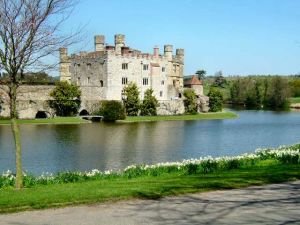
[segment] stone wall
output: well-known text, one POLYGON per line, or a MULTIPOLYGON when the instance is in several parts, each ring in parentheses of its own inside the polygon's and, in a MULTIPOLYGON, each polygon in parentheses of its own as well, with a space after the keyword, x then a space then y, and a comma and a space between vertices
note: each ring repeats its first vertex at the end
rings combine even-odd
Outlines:
MULTIPOLYGON (((37 111, 43 111, 49 116, 54 116, 54 111, 49 107, 48 102, 49 98, 49 93, 53 90, 54 86, 42 85, 25 85, 18 88, 17 99, 17 106, 19 117, 23 119, 28 118, 35 118, 37 111)), ((10 113, 9 106, 9 98, 7 94, 8 88, 4 86, 0 86, 0 116, 9 117, 10 113)))
POLYGON ((159 107, 157 107, 157 114, 160 115, 175 115, 184 114, 185 111, 184 104, 183 100, 179 99, 180 100, 173 100, 163 101, 159 101, 159 107))

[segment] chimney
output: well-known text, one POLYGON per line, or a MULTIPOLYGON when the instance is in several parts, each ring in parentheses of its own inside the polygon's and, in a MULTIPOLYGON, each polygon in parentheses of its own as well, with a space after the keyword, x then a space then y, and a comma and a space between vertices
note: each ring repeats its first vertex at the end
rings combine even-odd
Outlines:
POLYGON ((155 46, 153 50, 153 54, 155 58, 158 58, 159 56, 159 47, 157 46, 155 46))

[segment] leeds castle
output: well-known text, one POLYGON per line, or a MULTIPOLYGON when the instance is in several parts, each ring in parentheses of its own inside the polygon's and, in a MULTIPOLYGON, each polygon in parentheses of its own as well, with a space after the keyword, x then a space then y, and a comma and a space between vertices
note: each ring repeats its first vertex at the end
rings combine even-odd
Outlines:
MULTIPOLYGON (((155 96, 159 101, 158 114, 162 115, 179 114, 184 114, 183 93, 184 85, 189 88, 193 88, 197 94, 200 107, 199 111, 207 111, 207 99, 203 95, 203 88, 201 83, 195 76, 184 84, 184 49, 178 48, 173 55, 173 45, 164 45, 163 54, 160 53, 159 47, 155 46, 152 53, 144 53, 139 50, 131 48, 125 44, 125 35, 117 34, 114 38, 114 45, 109 45, 105 43, 105 37, 102 35, 95 35, 94 42, 95 49, 91 52, 81 52, 78 54, 68 54, 68 48, 60 48, 60 80, 76 84, 79 86, 82 92, 80 113, 91 113, 97 108, 100 100, 122 100, 123 95, 122 91, 124 87, 131 82, 137 83, 140 93, 140 99, 143 99, 146 90, 152 88, 155 96)), ((38 113, 44 113, 48 117, 55 116, 53 110, 49 107, 48 102, 50 98, 49 94, 54 87, 53 85, 24 85, 19 88, 18 93, 18 110, 20 118, 35 118, 38 113)), ((0 116, 9 116, 9 96, 0 90, 0 116)))
POLYGON ((160 47, 154 47, 152 53, 144 53, 130 47, 125 44, 125 35, 117 34, 114 38, 114 45, 109 45, 105 44, 105 37, 102 35, 95 36, 94 41, 95 48, 93 52, 82 52, 68 56, 67 48, 60 48, 60 77, 61 81, 67 81, 78 85, 84 88, 88 88, 91 92, 93 88, 99 98, 111 100, 121 100, 123 87, 130 82, 136 83, 140 91, 140 98, 143 99, 144 93, 147 89, 151 88, 154 90, 154 94, 158 100, 168 100, 180 98, 182 94, 183 88, 184 54, 184 49, 176 49, 176 55, 173 55, 173 45, 165 45, 163 54, 160 54, 160 47))

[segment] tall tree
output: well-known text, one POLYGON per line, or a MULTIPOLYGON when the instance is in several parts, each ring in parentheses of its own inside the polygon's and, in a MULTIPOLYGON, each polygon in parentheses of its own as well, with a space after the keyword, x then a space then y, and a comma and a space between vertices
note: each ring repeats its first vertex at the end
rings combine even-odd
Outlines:
POLYGON ((202 69, 198 70, 197 70, 195 74, 197 74, 199 80, 204 80, 206 73, 206 71, 202 69))
POLYGON ((158 101, 154 95, 153 94, 153 89, 147 89, 145 92, 143 101, 141 105, 141 115, 144 116, 156 116, 157 114, 157 108, 159 105, 158 101))
POLYGON ((136 84, 132 82, 131 82, 126 86, 124 87, 123 92, 125 95, 123 100, 127 116, 137 116, 139 112, 140 106, 139 92, 138 88, 136 84))
POLYGON ((11 125, 14 136, 16 152, 16 178, 15 187, 18 189, 22 188, 23 183, 21 155, 21 142, 19 128, 17 122, 18 115, 17 108, 17 96, 18 88, 21 84, 25 72, 32 70, 38 71, 44 70, 53 66, 53 64, 48 64, 49 60, 43 60, 48 56, 56 52, 60 46, 65 46, 69 44, 73 41, 75 36, 72 34, 67 36, 59 34, 59 28, 69 14, 70 10, 76 3, 72 0, 0 0, 0 71, 4 71, 8 74, 9 78, 5 84, 8 86, 8 91, 10 110, 11 125))

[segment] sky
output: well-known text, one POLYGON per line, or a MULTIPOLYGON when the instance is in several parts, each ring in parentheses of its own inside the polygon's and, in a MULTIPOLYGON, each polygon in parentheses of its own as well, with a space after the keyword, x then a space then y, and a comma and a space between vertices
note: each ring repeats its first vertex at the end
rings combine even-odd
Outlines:
POLYGON ((193 74, 199 69, 207 70, 207 74, 212 75, 221 70, 225 76, 231 75, 270 74, 290 75, 300 73, 300 0, 81 0, 65 23, 63 29, 67 32, 79 26, 84 26, 84 40, 75 46, 69 48, 69 53, 81 50, 91 51, 94 49, 93 38, 95 34, 103 34, 106 38, 106 43, 114 44, 114 34, 126 34, 126 45, 144 52, 152 52, 155 45, 160 46, 160 53, 163 54, 163 45, 168 44, 174 45, 174 54, 176 48, 185 48, 185 75, 193 74))

